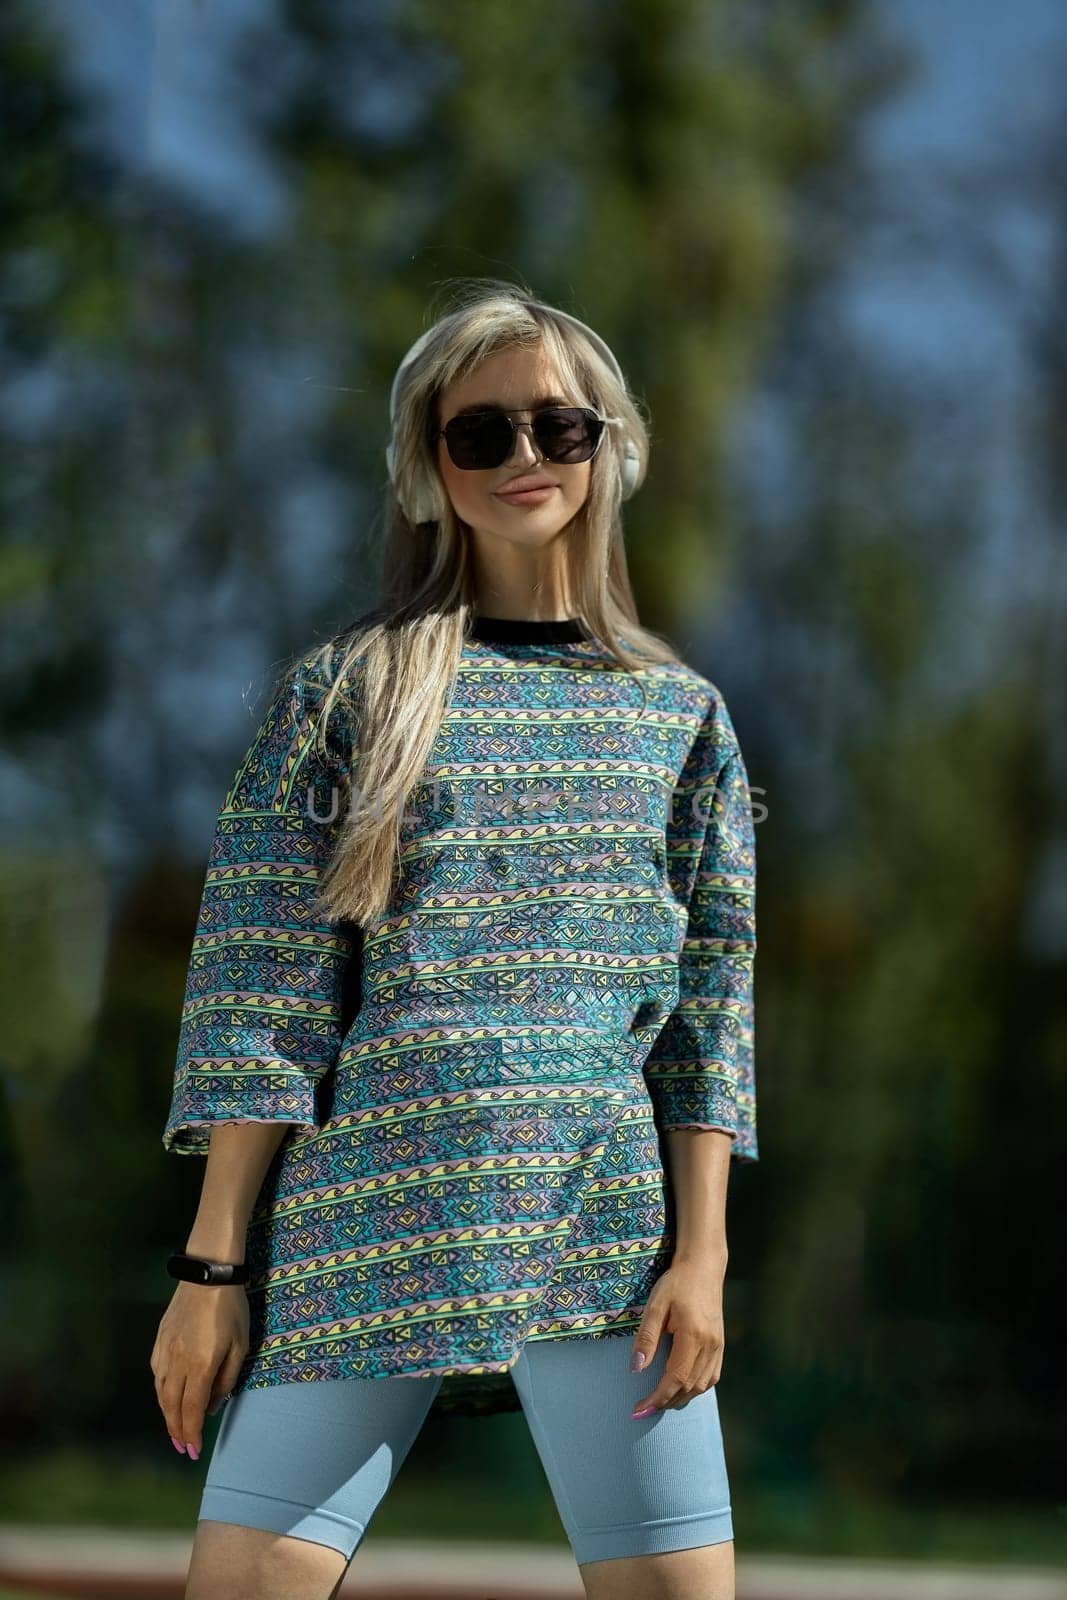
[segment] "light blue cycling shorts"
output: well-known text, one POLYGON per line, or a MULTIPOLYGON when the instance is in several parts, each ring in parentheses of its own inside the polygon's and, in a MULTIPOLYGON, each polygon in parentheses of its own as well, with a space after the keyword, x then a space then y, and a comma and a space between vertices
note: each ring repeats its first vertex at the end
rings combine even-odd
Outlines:
MULTIPOLYGON (((511 1370, 519 1398, 577 1563, 711 1545, 733 1539, 729 1491, 715 1386, 678 1408, 655 1411, 634 1421, 629 1414, 657 1385, 669 1355, 671 1336, 664 1333, 651 1365, 636 1375, 629 1370, 634 1338, 628 1336, 574 1337, 527 1342, 511 1370)), ((351 1559, 411 1448, 441 1384, 441 1377, 400 1377, 298 1381, 240 1391, 225 1404, 207 1472, 198 1518, 260 1528, 329 1546, 351 1559)))

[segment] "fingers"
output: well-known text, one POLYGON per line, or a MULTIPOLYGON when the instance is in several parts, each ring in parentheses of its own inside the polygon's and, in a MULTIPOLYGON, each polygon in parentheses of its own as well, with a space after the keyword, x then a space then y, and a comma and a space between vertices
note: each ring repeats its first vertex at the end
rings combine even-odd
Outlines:
POLYGON ((702 1348, 691 1333, 676 1331, 672 1334, 671 1350, 664 1373, 654 1390, 636 1406, 632 1415, 636 1416, 643 1412, 662 1408, 673 1401, 680 1392, 688 1389, 690 1378, 703 1354, 702 1348))
POLYGON ((631 1360, 631 1371, 638 1371, 649 1367, 654 1359, 662 1336, 669 1305, 667 1301, 661 1301, 653 1290, 644 1312, 640 1326, 634 1338, 631 1360))
POLYGON ((692 1400, 705 1393, 717 1380, 721 1363, 722 1348, 712 1336, 710 1343, 703 1339, 699 1339, 695 1365, 687 1381, 669 1403, 671 1409, 681 1409, 692 1400))
POLYGON ((202 1448, 202 1432, 204 1418, 211 1393, 211 1378, 205 1373, 190 1373, 185 1383, 181 1404, 181 1430, 175 1435, 185 1443, 192 1459, 196 1460, 202 1448))
POLYGON ((673 1333, 671 1353, 662 1377, 653 1391, 634 1408, 631 1417, 637 1419, 663 1409, 681 1409, 693 1399, 707 1391, 718 1378, 721 1369, 722 1345, 714 1335, 700 1335, 690 1332, 673 1333))
POLYGON ((228 1397, 235 1381, 241 1358, 239 1351, 235 1361, 229 1358, 214 1374, 208 1369, 200 1370, 191 1368, 184 1372, 177 1362, 169 1371, 160 1371, 155 1383, 157 1398, 170 1436, 188 1450, 190 1459, 197 1460, 201 1452, 204 1417, 217 1411, 228 1397))
POLYGON ((630 1415, 635 1421, 666 1407, 678 1389, 678 1380, 667 1371, 651 1395, 639 1403, 630 1415))
POLYGON ((184 1380, 179 1373, 163 1373, 156 1378, 156 1394, 170 1437, 184 1444, 181 1421, 184 1380))
POLYGON ((684 1393, 688 1399, 688 1385, 686 1379, 687 1368, 676 1356, 675 1349, 672 1353, 662 1377, 651 1394, 638 1403, 631 1415, 636 1418, 672 1405, 677 1396, 684 1393))
POLYGON ((230 1397, 238 1378, 245 1353, 245 1347, 234 1344, 219 1369, 212 1386, 208 1414, 213 1416, 230 1397))

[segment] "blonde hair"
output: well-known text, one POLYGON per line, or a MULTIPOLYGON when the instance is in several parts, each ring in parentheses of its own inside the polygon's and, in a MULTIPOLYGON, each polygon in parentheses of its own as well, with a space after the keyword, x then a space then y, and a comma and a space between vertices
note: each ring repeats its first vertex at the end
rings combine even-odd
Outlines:
MULTIPOLYGON (((422 777, 449 703, 465 640, 477 611, 466 525, 457 518, 439 472, 431 436, 440 425, 439 398, 451 384, 464 380, 489 356, 507 347, 541 348, 557 367, 562 389, 573 402, 621 419, 640 456, 639 486, 647 471, 649 440, 645 423, 631 395, 582 331, 523 287, 493 279, 463 279, 455 291, 453 307, 438 319, 399 387, 393 433, 395 482, 389 483, 388 531, 383 554, 385 576, 376 608, 312 653, 311 662, 331 686, 314 714, 323 743, 330 714, 339 696, 353 713, 355 733, 351 775, 361 803, 350 805, 320 884, 317 910, 331 922, 346 919, 362 925, 382 916, 390 900, 407 797, 422 777), (399 502, 412 506, 420 489, 438 508, 435 522, 412 524, 399 502)), ((579 617, 606 655, 632 673, 652 662, 680 662, 670 642, 640 625, 628 575, 621 512, 624 438, 610 428, 591 464, 588 495, 566 533, 567 584, 579 617)))

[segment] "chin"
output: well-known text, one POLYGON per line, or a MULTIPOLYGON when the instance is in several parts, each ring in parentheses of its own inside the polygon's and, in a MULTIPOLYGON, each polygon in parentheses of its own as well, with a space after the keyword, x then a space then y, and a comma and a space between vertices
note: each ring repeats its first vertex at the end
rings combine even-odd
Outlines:
POLYGON ((487 535, 519 548, 541 547, 549 544, 566 529, 571 519, 563 521, 556 519, 552 524, 536 527, 532 526, 518 529, 511 527, 504 529, 494 527, 483 530, 487 535))

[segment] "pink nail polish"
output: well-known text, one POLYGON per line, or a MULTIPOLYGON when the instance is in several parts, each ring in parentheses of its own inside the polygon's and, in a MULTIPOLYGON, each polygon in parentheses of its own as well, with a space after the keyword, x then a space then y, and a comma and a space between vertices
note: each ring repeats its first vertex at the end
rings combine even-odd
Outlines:
POLYGON ((173 1436, 171 1436, 171 1441, 175 1448, 178 1452, 184 1454, 185 1449, 184 1444, 173 1436))
POLYGON ((633 1372, 639 1372, 645 1365, 647 1359, 644 1351, 637 1353, 631 1362, 630 1369, 633 1372))
POLYGON ((656 1408, 653 1406, 649 1406, 635 1412, 631 1413, 632 1420, 643 1417, 653 1412, 656 1408))
POLYGON ((195 1449, 191 1444, 187 1448, 189 1458, 195 1461, 197 1461, 199 1457, 199 1451, 195 1449))

